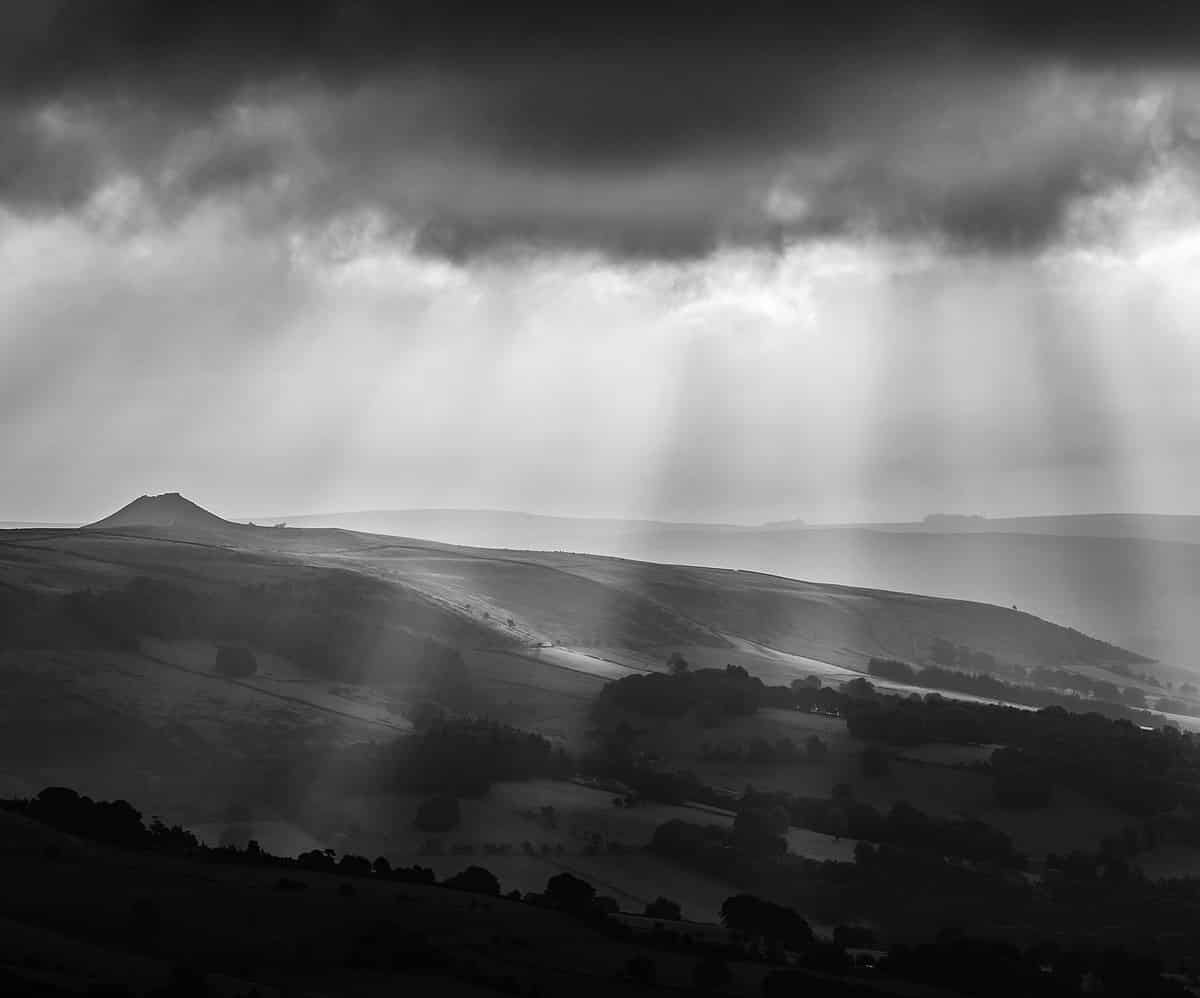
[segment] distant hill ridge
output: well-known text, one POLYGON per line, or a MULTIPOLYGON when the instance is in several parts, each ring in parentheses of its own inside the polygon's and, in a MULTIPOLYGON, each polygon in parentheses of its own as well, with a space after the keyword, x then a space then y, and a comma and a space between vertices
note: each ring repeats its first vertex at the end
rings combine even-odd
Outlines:
MULTIPOLYGON (((790 681, 798 668, 862 671, 872 656, 922 663, 938 638, 1022 667, 1140 663, 1142 656, 1012 608, 969 599, 914 595, 920 590, 801 581, 782 573, 763 572, 730 547, 725 568, 567 552, 485 549, 327 528, 259 527, 224 520, 176 493, 141 497, 89 528, 61 533, 52 545, 24 544, 19 536, 0 544, 0 633, 26 633, 34 644, 65 640, 57 594, 101 590, 132 593, 123 614, 153 635, 183 618, 134 589, 145 584, 194 593, 209 616, 197 633, 214 642, 253 637, 318 671, 336 660, 352 675, 391 676, 397 661, 426 639, 481 652, 523 646, 526 651, 498 665, 487 658, 485 666, 506 677, 532 652, 534 683, 547 667, 605 676, 662 662, 668 651, 685 647, 694 662, 722 664, 743 659, 766 677, 790 681), (239 587, 262 611, 245 617, 239 587), (288 585, 259 592, 254 586, 283 580, 288 585), (279 618, 271 609, 278 602, 288 613, 279 618), (312 609, 330 602, 329 617, 312 609)), ((888 581, 913 582, 911 558, 888 581)), ((109 606, 98 604, 99 621, 112 619, 109 606)))
POLYGON ((142 495, 107 517, 88 525, 83 529, 107 529, 133 527, 153 527, 176 528, 181 527, 230 529, 239 525, 221 518, 176 492, 157 495, 142 495))
MULTIPOLYGON (((623 521, 576 520, 492 511, 374 511, 289 518, 287 528, 256 527, 218 517, 175 492, 138 499, 89 528, 250 549, 318 552, 331 544, 358 549, 379 545, 381 536, 407 539, 421 547, 444 545, 517 551, 527 563, 535 552, 565 552, 628 559, 645 564, 746 570, 789 579, 821 579, 825 584, 880 592, 911 593, 1019 609, 1175 666, 1190 667, 1200 644, 1200 618, 1193 612, 1200 601, 1200 517, 1114 514, 998 519, 937 515, 921 523, 791 527, 714 526, 623 521)), ((844 635, 832 644, 859 648, 870 637, 844 635)), ((800 653, 808 645, 796 636, 784 649, 800 653)), ((715 620, 721 607, 706 607, 702 619, 715 620)), ((964 631, 964 642, 991 651, 964 631)), ((1017 658, 998 644, 994 653, 1017 658)), ((544 617, 545 606, 526 608, 544 617)), ((916 654, 898 645, 899 657, 916 654)), ((579 575, 579 562, 568 567, 579 575)))
POLYGON ((647 522, 539 517, 502 512, 379 510, 366 512, 287 517, 290 526, 336 528, 489 549, 578 552, 654 563, 745 569, 791 578, 816 579, 847 586, 924 594, 1020 608, 1169 663, 1191 667, 1200 639, 1200 516, 1115 513, 996 518, 940 513, 921 521, 828 524, 784 522, 764 526, 658 525, 647 522))
POLYGON ((574 532, 644 533, 651 530, 663 533, 752 537, 764 534, 854 530, 899 533, 953 534, 958 533, 1026 534, 1121 539, 1140 539, 1200 543, 1200 515, 1169 514, 1093 513, 992 517, 976 514, 933 513, 912 521, 811 522, 799 518, 752 523, 656 520, 652 519, 550 515, 520 511, 465 508, 406 508, 361 510, 255 518, 264 523, 282 519, 295 526, 338 527, 444 540, 450 537, 419 533, 423 529, 493 531, 492 537, 476 542, 489 546, 509 546, 499 532, 517 530, 555 532, 565 540, 574 532))

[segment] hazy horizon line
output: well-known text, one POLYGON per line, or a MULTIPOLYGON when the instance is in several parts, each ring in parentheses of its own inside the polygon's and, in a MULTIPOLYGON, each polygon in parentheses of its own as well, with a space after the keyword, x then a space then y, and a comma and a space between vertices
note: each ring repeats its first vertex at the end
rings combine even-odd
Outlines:
POLYGON ((940 511, 913 518, 842 520, 812 520, 801 517, 760 520, 676 519, 661 517, 612 514, 576 514, 539 512, 528 509, 516 509, 486 506, 401 506, 332 510, 291 514, 229 517, 236 522, 262 522, 349 516, 433 514, 457 514, 494 515, 574 522, 611 523, 738 529, 742 530, 791 525, 818 528, 917 525, 936 519, 963 520, 981 520, 989 522, 1067 518, 1145 518, 1178 519, 1200 518, 1200 512, 1190 513, 1138 512, 1106 510, 1004 514, 988 514, 940 511))
MULTIPOLYGON (((990 522, 1082 518, 1200 519, 1200 513, 1135 512, 1106 510, 1004 514, 1000 515, 968 512, 933 512, 914 518, 843 520, 811 520, 801 517, 762 520, 676 519, 647 516, 550 513, 498 507, 444 506, 377 507, 283 514, 220 516, 234 523, 266 524, 307 519, 393 515, 450 514, 517 517, 531 520, 675 527, 711 528, 742 531, 793 526, 813 529, 915 526, 942 519, 990 522)), ((41 528, 68 528, 84 526, 104 518, 107 513, 99 517, 45 520, 23 517, 0 518, 0 529, 41 528)), ((172 493, 149 493, 139 498, 168 495, 172 493)), ((211 507, 197 503, 211 513, 211 507)))

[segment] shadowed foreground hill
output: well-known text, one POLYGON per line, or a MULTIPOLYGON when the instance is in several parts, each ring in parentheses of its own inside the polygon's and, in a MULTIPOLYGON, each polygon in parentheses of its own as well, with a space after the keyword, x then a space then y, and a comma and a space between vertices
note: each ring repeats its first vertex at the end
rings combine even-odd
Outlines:
MULTIPOLYGON (((830 940, 818 937, 801 911, 743 892, 731 892, 721 906, 722 927, 680 921, 678 909, 647 918, 621 912, 617 902, 569 872, 552 875, 541 892, 510 891, 491 871, 474 863, 437 883, 429 867, 396 867, 385 859, 315 850, 290 860, 274 856, 257 846, 206 848, 182 827, 150 823, 126 801, 95 801, 62 787, 45 789, 33 799, 0 800, 0 933, 0 986, 7 995, 266 995, 519 994, 591 996, 708 993, 732 995, 911 996, 1056 996, 1095 992, 1180 998, 1189 991, 1163 974, 1163 961, 1120 947, 1034 940, 1023 949, 1010 942, 951 935, 929 944, 918 935, 863 964, 846 949, 875 939, 871 931, 835 929, 830 940)), ((1185 898, 1172 904, 1172 915, 1183 922, 1195 908, 1185 898)), ((856 864, 815 864, 860 880, 856 864)), ((870 864, 887 863, 871 851, 870 864)))

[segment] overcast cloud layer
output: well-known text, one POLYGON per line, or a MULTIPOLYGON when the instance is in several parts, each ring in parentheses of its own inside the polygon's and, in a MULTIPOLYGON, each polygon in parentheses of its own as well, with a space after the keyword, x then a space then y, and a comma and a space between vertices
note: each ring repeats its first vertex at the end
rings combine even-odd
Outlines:
POLYGON ((225 510, 459 504, 667 516, 887 518, 945 508, 1017 513, 1074 509, 1186 509, 1197 447, 1195 403, 1197 159, 1200 127, 1200 13, 1139 3, 1111 13, 1089 4, 842 4, 807 14, 779 5, 555 8, 342 2, 156 3, 122 1, 30 4, 5 13, 0 48, 0 458, 18 472, 0 497, 0 518, 84 518, 139 492, 180 488, 225 510))
POLYGON ((1191 159, 1200 129, 1193 86, 1179 73, 1200 33, 1200 16, 1130 5, 1122 16, 1081 4, 921 5, 916 15, 888 5, 840 4, 806 13, 756 5, 696 10, 600 4, 590 11, 341 2, 164 3, 83 1, 18 7, 0 41, 6 142, 0 169, 0 198, 20 212, 79 210, 119 179, 135 180, 145 209, 174 217, 211 198, 239 198, 258 224, 324 222, 345 212, 369 210, 420 234, 421 249, 458 256, 514 242, 604 249, 620 255, 696 256, 729 242, 772 246, 789 237, 863 232, 941 237, 967 248, 1022 249, 1059 237, 1076 200, 1134 183, 1167 161, 1191 159))

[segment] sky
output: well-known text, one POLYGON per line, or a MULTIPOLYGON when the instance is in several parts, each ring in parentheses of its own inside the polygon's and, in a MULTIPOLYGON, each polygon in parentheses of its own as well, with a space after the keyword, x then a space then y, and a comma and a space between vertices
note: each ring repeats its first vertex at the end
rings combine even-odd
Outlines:
POLYGON ((140 494, 179 491, 225 516, 409 507, 484 507, 561 514, 752 522, 796 517, 816 522, 913 519, 935 511, 1007 515, 1101 511, 1199 513, 1200 462, 1200 13, 1187 4, 978 3, 680 4, 475 5, 460 3, 66 0, 5 8, 0 30, 0 520, 93 520, 140 494))

